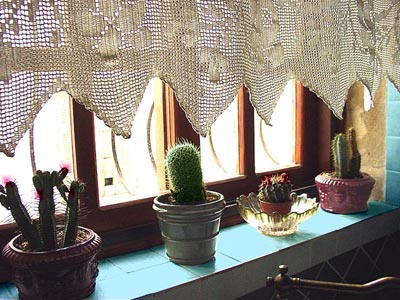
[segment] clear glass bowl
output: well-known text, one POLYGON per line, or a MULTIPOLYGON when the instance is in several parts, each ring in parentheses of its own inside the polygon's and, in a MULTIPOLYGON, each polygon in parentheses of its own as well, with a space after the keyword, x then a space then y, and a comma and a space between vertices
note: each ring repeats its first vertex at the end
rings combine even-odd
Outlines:
POLYGON ((258 199, 256 193, 251 193, 247 196, 242 194, 237 200, 239 213, 246 222, 257 229, 260 233, 269 235, 278 236, 288 235, 294 233, 298 230, 298 225, 312 216, 317 212, 319 205, 315 198, 308 198, 306 193, 297 196, 297 200, 293 203, 290 214, 282 215, 278 213, 274 213, 270 215, 261 211, 258 199))

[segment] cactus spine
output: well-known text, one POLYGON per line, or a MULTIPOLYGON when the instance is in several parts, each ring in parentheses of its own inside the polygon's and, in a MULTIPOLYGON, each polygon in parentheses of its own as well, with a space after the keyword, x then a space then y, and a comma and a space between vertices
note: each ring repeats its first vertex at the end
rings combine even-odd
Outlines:
POLYGON ((360 177, 361 156, 358 150, 356 140, 356 134, 354 128, 349 128, 346 135, 342 133, 337 134, 332 141, 331 150, 333 156, 333 160, 335 171, 335 176, 339 178, 353 178, 360 177))
POLYGON ((52 250, 70 245, 74 243, 76 238, 78 222, 79 196, 83 189, 83 184, 78 181, 72 181, 69 188, 63 183, 68 173, 68 169, 62 168, 59 172, 55 171, 51 172, 38 170, 32 178, 33 184, 37 192, 39 199, 39 220, 32 220, 28 212, 22 203, 16 184, 12 181, 5 183, 5 188, 0 185, 0 202, 6 209, 11 210, 12 215, 23 235, 28 242, 31 249, 36 251, 47 250, 52 250), (64 227, 63 242, 57 243, 57 232, 55 211, 54 188, 57 188, 61 196, 66 202, 65 220, 64 227))
POLYGON ((200 152, 198 148, 189 141, 185 140, 179 141, 167 151, 166 158, 166 163, 167 175, 172 196, 177 203, 195 202, 204 201, 206 198, 206 194, 201 165, 200 152))

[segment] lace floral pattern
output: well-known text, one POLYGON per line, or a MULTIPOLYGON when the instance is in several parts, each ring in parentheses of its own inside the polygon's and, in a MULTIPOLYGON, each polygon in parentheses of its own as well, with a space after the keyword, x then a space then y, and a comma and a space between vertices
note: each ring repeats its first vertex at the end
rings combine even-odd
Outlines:
POLYGON ((205 136, 215 119, 229 106, 241 85, 245 84, 251 90, 251 101, 260 116, 268 123, 281 92, 289 79, 296 78, 319 95, 337 116, 341 116, 349 87, 357 80, 363 81, 374 96, 381 80, 388 77, 398 89, 400 85, 400 2, 396 0, 252 0, 84 0, 20 0, 16 1, 0 1, 0 108, 2 115, 0 122, 0 151, 13 156, 16 145, 51 94, 58 90, 65 90, 113 129, 116 134, 129 137, 132 122, 147 84, 152 77, 157 76, 170 84, 194 129, 205 136))

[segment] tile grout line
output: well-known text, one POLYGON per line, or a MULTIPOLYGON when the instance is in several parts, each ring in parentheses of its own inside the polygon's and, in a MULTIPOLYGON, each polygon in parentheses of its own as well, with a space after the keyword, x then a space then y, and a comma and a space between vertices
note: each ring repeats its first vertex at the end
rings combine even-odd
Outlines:
POLYGON ((357 247, 357 248, 345 272, 344 277, 346 283, 347 281, 346 279, 349 272, 360 250, 360 247, 357 247))

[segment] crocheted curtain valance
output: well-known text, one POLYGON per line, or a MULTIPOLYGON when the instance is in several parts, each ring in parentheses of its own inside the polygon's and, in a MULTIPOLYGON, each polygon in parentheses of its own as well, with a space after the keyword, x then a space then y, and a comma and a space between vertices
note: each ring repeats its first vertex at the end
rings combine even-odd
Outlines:
POLYGON ((399 90, 400 84, 400 1, 395 0, 81 0, 0 0, 0 151, 12 156, 18 142, 31 125, 37 113, 54 92, 64 90, 105 122, 116 134, 129 137, 132 122, 147 84, 152 77, 159 77, 172 87, 181 106, 196 131, 204 136, 217 117, 229 106, 242 83, 249 88, 253 105, 260 116, 268 123, 281 92, 289 79, 296 78, 320 96, 337 117, 341 116, 349 87, 357 80, 361 80, 374 96, 380 81, 388 77, 399 90))

